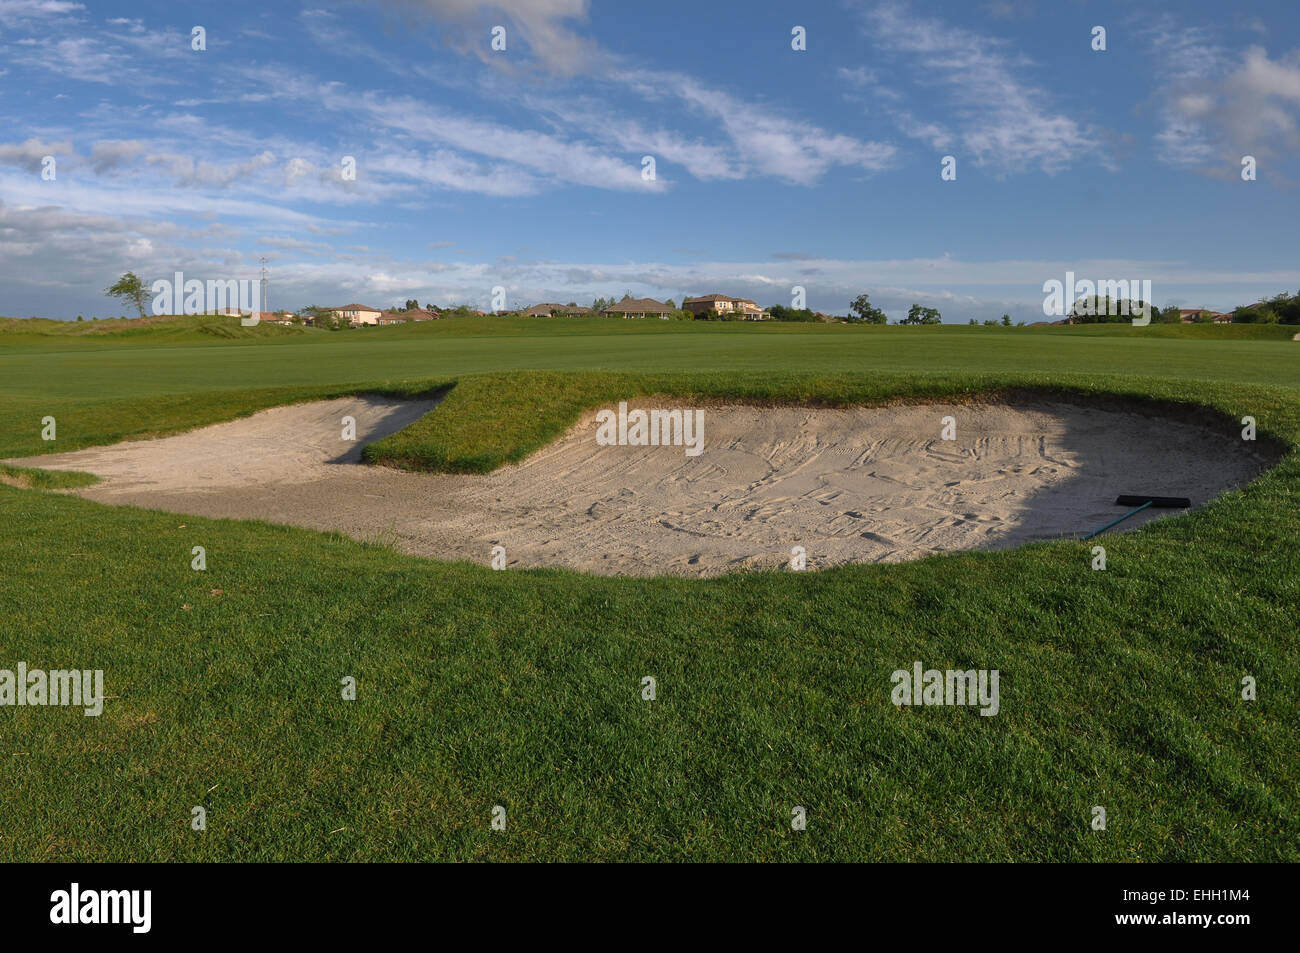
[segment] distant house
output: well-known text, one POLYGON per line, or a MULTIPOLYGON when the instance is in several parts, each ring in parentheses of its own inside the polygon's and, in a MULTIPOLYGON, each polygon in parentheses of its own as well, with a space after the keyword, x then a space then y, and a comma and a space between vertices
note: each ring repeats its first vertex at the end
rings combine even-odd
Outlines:
POLYGON ((590 314, 590 308, 574 305, 566 305, 555 303, 542 303, 533 306, 520 313, 524 316, 531 317, 572 316, 590 314))
POLYGON ((642 318, 653 315, 657 317, 666 318, 674 309, 665 303, 647 298, 640 299, 630 299, 610 305, 601 311, 602 316, 630 318, 642 318))
POLYGON ((348 321, 351 326, 370 325, 377 325, 382 311, 355 303, 339 307, 328 309, 338 316, 348 321))
POLYGON ((1209 318, 1215 323, 1232 323, 1232 314, 1209 311, 1208 309, 1179 309, 1180 320, 1184 323, 1194 323, 1209 318))
POLYGON ((682 308, 700 316, 713 309, 723 316, 735 314, 740 316, 743 320, 761 320, 770 318, 770 314, 750 299, 742 299, 719 294, 712 294, 683 300, 682 308))
POLYGON ((267 322, 281 324, 288 324, 293 322, 296 316, 290 312, 284 311, 278 312, 262 312, 260 317, 263 322, 267 322))
POLYGON ((403 311, 385 311, 380 314, 377 324, 382 325, 391 325, 419 321, 436 320, 440 318, 440 313, 424 309, 414 308, 403 311))

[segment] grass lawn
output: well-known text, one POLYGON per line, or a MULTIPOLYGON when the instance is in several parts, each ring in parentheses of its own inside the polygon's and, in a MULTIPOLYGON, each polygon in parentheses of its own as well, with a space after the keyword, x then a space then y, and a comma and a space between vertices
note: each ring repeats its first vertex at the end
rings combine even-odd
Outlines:
POLYGON ((814 573, 751 573, 708 580, 603 578, 556 570, 509 571, 421 560, 328 533, 103 506, 49 490, 77 477, 0 471, 0 668, 103 668, 108 702, 98 719, 69 708, 0 708, 0 860, 521 860, 1300 860, 1300 758, 1296 753, 1300 675, 1300 343, 1272 327, 871 328, 486 319, 331 333, 210 320, 87 329, 0 323, 0 459, 184 429, 291 401, 365 391, 450 394, 429 418, 367 449, 371 459, 400 466, 478 472, 524 456, 561 432, 584 407, 640 393, 829 405, 1026 390, 1200 408, 1217 425, 1238 430, 1245 414, 1289 454, 1255 483, 1190 514, 1105 540, 1108 569, 1092 571, 1091 543, 1069 541, 814 573), (1002 710, 990 719, 964 708, 894 708, 889 673, 919 660, 928 668, 998 668, 1002 710), (57 417, 58 441, 40 441, 43 416, 57 417), (190 570, 192 546, 207 548, 207 572, 190 570), (193 806, 207 808, 208 830, 189 829, 193 806), (808 809, 808 830, 791 831, 792 807, 808 809), (342 677, 358 679, 357 701, 340 699, 342 677), (489 828, 494 804, 507 808, 506 831, 489 828), (1242 677, 1257 679, 1258 701, 1241 700, 1242 677), (1089 827, 1095 805, 1107 809, 1106 831, 1089 827), (645 675, 657 679, 657 700, 640 698, 645 675))

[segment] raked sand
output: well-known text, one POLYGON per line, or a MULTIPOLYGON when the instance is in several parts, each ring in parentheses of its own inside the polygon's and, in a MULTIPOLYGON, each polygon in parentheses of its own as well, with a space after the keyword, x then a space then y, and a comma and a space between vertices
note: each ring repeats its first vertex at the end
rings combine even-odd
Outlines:
MULTIPOLYGON (((359 463, 359 447, 434 411, 436 401, 406 402, 360 397, 280 407, 176 436, 12 461, 18 465, 93 472, 104 482, 75 492, 87 499, 211 517, 256 519, 340 532, 423 556, 488 563, 493 545, 502 545, 510 568, 557 566, 604 574, 710 576, 745 567, 774 568, 788 564, 793 546, 803 546, 810 570, 848 562, 898 561, 954 550, 996 548, 1086 533, 1125 512, 1113 503, 1119 493, 1187 496, 1196 505, 1251 479, 1274 460, 1231 428, 1213 429, 1160 416, 1053 403, 896 405, 849 409, 704 406, 702 453, 689 457, 681 447, 598 446, 594 409, 552 446, 487 476, 417 474, 359 463), (341 440, 344 416, 357 421, 357 441, 341 440), (941 419, 955 417, 956 440, 941 440, 941 419)), ((1176 511, 1148 511, 1120 525, 1127 530, 1176 511)), ((649 400, 632 401, 632 409, 664 406, 649 400)))

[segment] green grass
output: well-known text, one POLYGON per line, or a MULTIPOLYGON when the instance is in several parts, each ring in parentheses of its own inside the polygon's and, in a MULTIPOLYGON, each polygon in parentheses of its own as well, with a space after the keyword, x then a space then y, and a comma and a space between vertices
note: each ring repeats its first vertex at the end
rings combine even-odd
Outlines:
POLYGON ((92 485, 100 481, 93 474, 19 467, 0 463, 0 483, 23 488, 52 489, 73 489, 92 485))
POLYGON ((834 325, 635 321, 600 319, 464 319, 340 332, 274 327, 240 328, 236 318, 168 319, 99 336, 30 332, 27 322, 14 322, 0 335, 0 458, 72 449, 131 437, 146 437, 230 418, 280 403, 359 392, 416 393, 473 374, 511 375, 522 370, 616 373, 714 379, 723 385, 734 376, 858 377, 868 385, 944 389, 955 379, 994 386, 1026 382, 1047 385, 1065 381, 1080 387, 1143 386, 1150 375, 1171 380, 1294 386, 1300 349, 1279 326, 1215 325, 1128 327, 1102 325, 1030 329, 857 327, 834 325), (41 419, 49 414, 58 420, 58 442, 40 441, 41 419), (210 325, 236 337, 204 333, 210 325))
POLYGON ((59 493, 0 484, 0 618, 5 619, 0 666, 104 668, 109 699, 100 719, 67 709, 0 708, 0 860, 510 859, 1251 861, 1300 859, 1296 619, 1300 619, 1300 344, 1229 328, 919 329, 481 321, 346 332, 176 341, 169 331, 97 339, 0 333, 0 458, 183 429, 279 403, 365 390, 418 394, 454 385, 437 412, 367 451, 388 464, 483 471, 546 444, 586 406, 638 393, 833 404, 1030 390, 1101 402, 1118 393, 1234 428, 1246 413, 1288 453, 1260 479, 1196 512, 1106 540, 1108 570, 1091 571, 1091 543, 1065 542, 815 573, 750 573, 709 580, 597 578, 559 570, 509 571, 421 560, 332 534, 102 506, 59 493), (889 703, 890 673, 920 659, 928 667, 999 668, 1002 712, 990 719, 964 709, 896 709, 889 703), (57 414, 59 440, 40 441, 39 419, 57 414), (792 806, 808 807, 808 831, 790 831, 792 806), (209 830, 189 830, 192 806, 208 808, 209 830), (357 702, 339 699, 342 676, 359 679, 357 702), (1259 701, 1239 699, 1244 674, 1258 679, 1259 701), (506 832, 488 829, 494 804, 508 808, 506 832), (1089 830, 1092 806, 1107 807, 1108 830, 1089 830), (208 571, 190 570, 192 546, 207 547, 208 571), (658 679, 658 700, 640 699, 642 676, 658 679))

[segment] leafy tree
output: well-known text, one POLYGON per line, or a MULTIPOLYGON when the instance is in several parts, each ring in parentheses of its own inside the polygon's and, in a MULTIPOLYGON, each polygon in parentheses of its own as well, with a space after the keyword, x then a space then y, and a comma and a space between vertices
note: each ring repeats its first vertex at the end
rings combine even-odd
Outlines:
POLYGON ((1094 295, 1092 296, 1083 296, 1076 300, 1069 315, 1073 324, 1098 323, 1106 320, 1105 315, 1106 310, 1101 304, 1101 299, 1094 295))
POLYGON ((1133 316, 1139 316, 1145 304, 1141 299, 1111 299, 1109 295, 1103 296, 1092 295, 1080 297, 1075 303, 1070 315, 1073 324, 1101 323, 1126 323, 1131 321, 1133 316))
POLYGON ((1281 315, 1282 322, 1288 324, 1300 324, 1300 290, 1288 299, 1288 304, 1285 310, 1281 315))
POLYGON ((1010 316, 1007 312, 1002 315, 1001 322, 1002 326, 1007 327, 1012 327, 1012 321, 1010 316))
POLYGON ((314 326, 328 330, 340 330, 351 327, 347 319, 333 311, 310 304, 299 312, 304 318, 311 318, 314 326))
POLYGON ((1294 297, 1285 292, 1283 292, 1266 301, 1267 309, 1273 316, 1271 320, 1285 324, 1300 324, 1300 292, 1294 297))
POLYGON ((850 304, 850 313, 848 319, 851 323, 862 323, 880 325, 887 324, 887 317, 884 312, 871 304, 869 300, 869 295, 864 293, 855 298, 850 304))
POLYGON ((781 305, 772 305, 768 310, 772 318, 777 321, 800 322, 815 322, 819 320, 815 312, 808 309, 798 309, 788 308, 781 305))
POLYGON ((141 318, 145 317, 145 300, 147 292, 141 279, 132 272, 128 271, 103 293, 107 296, 118 298, 125 304, 134 304, 138 311, 141 318))
POLYGON ((937 309, 924 308, 915 302, 909 310, 907 317, 898 323, 905 325, 925 325, 941 323, 941 316, 937 309))

